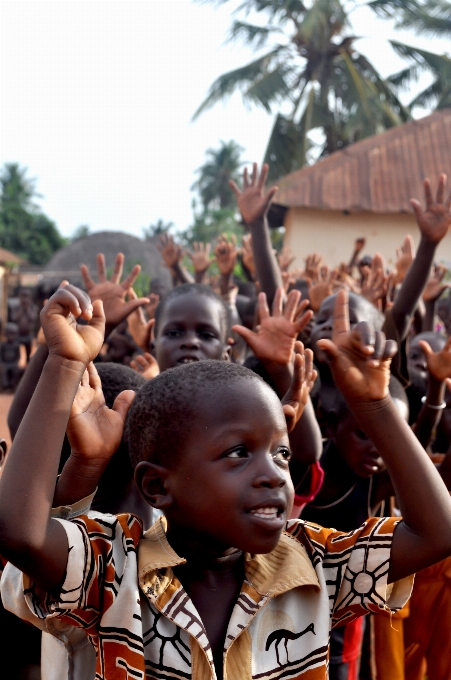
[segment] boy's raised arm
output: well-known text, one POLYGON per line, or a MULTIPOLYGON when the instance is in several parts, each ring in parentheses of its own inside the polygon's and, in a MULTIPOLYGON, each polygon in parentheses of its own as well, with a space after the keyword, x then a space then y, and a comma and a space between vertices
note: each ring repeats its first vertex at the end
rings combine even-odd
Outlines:
POLYGON ((394 487, 403 518, 395 531, 391 553, 388 580, 392 582, 414 573, 451 555, 451 498, 436 469, 393 403, 388 392, 391 357, 396 353, 396 344, 392 341, 386 341, 383 334, 375 331, 366 322, 360 324, 350 333, 347 294, 341 290, 337 296, 334 321, 333 340, 321 340, 317 343, 329 356, 334 379, 364 431, 374 444, 384 459, 394 487))
POLYGON ((230 185, 236 197, 243 220, 250 230, 252 237, 252 244, 255 264, 261 291, 266 293, 269 304, 272 304, 277 288, 283 288, 283 283, 279 266, 273 251, 267 219, 267 214, 273 197, 278 187, 272 187, 265 193, 265 187, 268 170, 268 164, 263 165, 259 176, 256 162, 254 163, 251 177, 249 178, 247 168, 243 172, 243 191, 231 180, 230 185))
POLYGON ((67 563, 68 547, 65 531, 58 521, 50 519, 50 515, 63 439, 74 397, 87 365, 99 352, 104 340, 105 319, 101 300, 91 302, 88 295, 73 286, 67 286, 58 290, 50 299, 41 312, 41 321, 50 353, 33 396, 18 431, 4 468, 0 484, 0 553, 47 591, 53 592, 62 584, 67 563), (88 321, 88 325, 77 325, 75 320, 79 316, 88 321))

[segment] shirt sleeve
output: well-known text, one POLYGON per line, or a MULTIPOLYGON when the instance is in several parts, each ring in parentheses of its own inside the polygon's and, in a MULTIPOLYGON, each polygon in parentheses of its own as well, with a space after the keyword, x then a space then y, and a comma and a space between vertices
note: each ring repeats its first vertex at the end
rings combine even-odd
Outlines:
POLYGON ((358 529, 348 533, 339 532, 334 529, 325 529, 315 524, 303 523, 308 549, 320 580, 325 586, 328 592, 333 626, 345 623, 369 612, 378 613, 382 611, 392 612, 400 610, 410 597, 413 585, 414 575, 388 585, 387 580, 393 535, 400 518, 370 518, 358 529))
MULTIPOLYGON (((34 618, 43 620, 57 617, 84 629, 89 633, 95 633, 97 624, 103 614, 114 602, 130 556, 133 554, 132 562, 136 565, 136 553, 142 533, 141 521, 133 515, 114 516, 91 512, 86 516, 80 517, 72 521, 57 519, 66 531, 69 549, 65 578, 59 593, 51 594, 45 592, 30 580, 26 574, 22 574, 23 597, 34 618)), ((13 611, 22 607, 17 588, 17 577, 12 568, 10 577, 8 564, 2 579, 2 590, 10 588, 12 606, 8 607, 13 611), (16 579, 15 584, 8 585, 9 579, 16 579)), ((25 618, 22 613, 17 612, 21 618, 25 618)))

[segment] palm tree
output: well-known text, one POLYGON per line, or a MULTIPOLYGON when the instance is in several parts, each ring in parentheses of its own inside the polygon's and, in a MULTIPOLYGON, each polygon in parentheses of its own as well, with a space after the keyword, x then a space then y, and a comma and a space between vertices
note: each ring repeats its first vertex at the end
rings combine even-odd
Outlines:
POLYGON ((229 185, 230 180, 237 181, 240 168, 243 164, 240 157, 243 150, 234 140, 227 142, 221 141, 218 149, 209 148, 206 153, 207 160, 197 171, 199 177, 191 188, 198 191, 204 210, 211 209, 231 209, 236 207, 236 201, 229 185))
MULTIPOLYGON (((326 155, 362 138, 375 134, 410 119, 410 111, 400 103, 393 87, 382 78, 370 61, 353 47, 357 37, 349 34, 349 24, 346 12, 340 0, 314 0, 309 8, 300 0, 246 0, 241 7, 264 15, 267 20, 264 25, 254 25, 237 19, 232 23, 229 39, 242 38, 245 43, 258 49, 271 45, 270 50, 245 66, 222 75, 213 83, 205 100, 194 114, 195 118, 207 109, 237 90, 241 91, 244 102, 261 105, 269 112, 283 103, 289 112, 277 114, 265 155, 265 161, 270 162, 272 179, 302 167, 307 161, 311 143, 308 134, 313 128, 320 128, 324 138, 317 149, 317 155, 326 155)), ((220 5, 228 0, 216 0, 220 5)))

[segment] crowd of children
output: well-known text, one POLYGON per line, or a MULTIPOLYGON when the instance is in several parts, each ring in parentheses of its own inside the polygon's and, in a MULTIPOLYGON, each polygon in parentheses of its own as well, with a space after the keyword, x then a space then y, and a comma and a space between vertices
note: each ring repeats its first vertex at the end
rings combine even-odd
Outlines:
MULTIPOLYGON (((395 270, 389 272, 380 254, 365 255, 365 239, 357 239, 349 262, 330 269, 317 253, 307 256, 304 269, 294 269, 290 251, 274 252, 266 215, 277 187, 266 189, 267 166, 244 171, 242 189, 232 182, 245 232, 241 249, 233 236, 221 235, 211 254, 209 244, 194 244, 190 270, 184 266, 185 251, 169 233, 160 237, 159 250, 174 282, 171 291, 154 281, 148 298, 138 298, 133 288, 139 265, 121 282, 124 259, 119 253, 109 280, 103 255, 98 254, 97 282, 82 264, 84 291, 64 281, 42 308, 37 346, 16 389, 7 419, 13 444, 1 466, 0 499, 1 610, 4 677, 49 680, 183 680, 282 680, 451 680, 451 335, 451 305, 445 268, 435 262, 436 248, 451 230, 451 195, 445 197, 446 175, 440 175, 436 195, 425 179, 425 207, 411 199, 421 237, 415 254, 411 235, 399 246, 395 270)), ((16 321, 8 324, 0 352, 3 381, 18 381, 13 369, 19 343, 26 344, 24 319, 32 314, 31 299, 23 293, 16 321)))

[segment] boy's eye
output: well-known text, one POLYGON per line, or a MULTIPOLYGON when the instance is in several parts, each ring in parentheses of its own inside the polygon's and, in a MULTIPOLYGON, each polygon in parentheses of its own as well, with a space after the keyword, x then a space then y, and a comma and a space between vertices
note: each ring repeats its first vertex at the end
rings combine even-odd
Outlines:
POLYGON ((273 456, 273 459, 279 461, 287 462, 291 459, 291 455, 292 455, 289 449, 285 447, 280 447, 275 453, 273 456))
POLYGON ((201 331, 199 334, 199 335, 202 339, 211 340, 217 339, 217 338, 216 334, 211 331, 201 331))
POLYGON ((246 447, 240 446, 235 448, 228 451, 226 455, 227 458, 237 459, 246 457, 247 456, 247 452, 245 448, 246 447))
POLYGON ((165 335, 168 337, 173 338, 180 337, 182 331, 174 329, 173 330, 169 330, 165 332, 165 335))
POLYGON ((368 439, 366 435, 363 431, 359 430, 356 430, 356 435, 360 440, 365 441, 368 439))

